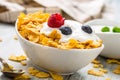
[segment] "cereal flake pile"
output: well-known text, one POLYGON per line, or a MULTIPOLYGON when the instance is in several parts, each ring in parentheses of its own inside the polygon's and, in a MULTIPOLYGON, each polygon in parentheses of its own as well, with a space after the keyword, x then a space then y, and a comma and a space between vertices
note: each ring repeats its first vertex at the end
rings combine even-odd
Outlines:
MULTIPOLYGON (((42 24, 45 22, 47 22, 50 16, 51 15, 47 13, 37 12, 35 13, 25 15, 24 13, 21 13, 19 17, 18 18, 17 27, 18 25, 18 30, 21 35, 21 36, 30 41, 40 44, 47 46, 58 48, 63 49, 86 49, 97 48, 101 46, 102 45, 102 41, 100 40, 99 39, 97 43, 96 44, 93 40, 89 40, 82 42, 79 41, 74 39, 69 39, 69 41, 64 43, 65 42, 59 42, 60 38, 61 40, 61 35, 58 31, 57 33, 57 30, 53 30, 48 36, 42 33, 40 33, 40 31, 43 26, 42 24)), ((58 25, 55 26, 58 26, 62 24, 63 24, 64 19, 62 17, 61 20, 62 22, 58 24, 59 23, 54 22, 58 25)), ((53 24, 51 24, 47 23, 50 25, 53 27, 53 24)), ((57 16, 60 18, 60 15, 57 16)), ((65 33, 68 34, 70 33, 65 33)), ((50 20, 52 20, 51 18, 50 20)))

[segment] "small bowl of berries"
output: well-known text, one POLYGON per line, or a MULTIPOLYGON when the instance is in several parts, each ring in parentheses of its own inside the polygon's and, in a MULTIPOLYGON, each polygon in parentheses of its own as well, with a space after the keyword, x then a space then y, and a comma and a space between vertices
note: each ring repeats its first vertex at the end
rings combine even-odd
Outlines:
POLYGON ((102 56, 110 58, 120 59, 120 52, 119 54, 120 50, 119 48, 120 46, 120 23, 115 21, 108 20, 102 19, 95 19, 97 20, 93 20, 86 23, 86 25, 90 25, 97 35, 102 39, 105 46, 105 47, 101 53, 102 56))
POLYGON ((76 21, 70 20, 65 20, 65 18, 63 18, 61 14, 57 13, 52 14, 38 12, 34 13, 25 15, 24 13, 21 13, 16 22, 16 31, 18 38, 19 41, 23 49, 26 53, 28 57, 31 61, 34 64, 46 70, 55 72, 61 74, 67 74, 67 75, 75 72, 89 64, 90 62, 98 56, 104 47, 103 43, 102 45, 102 40, 97 36, 94 33, 92 29, 89 25, 83 25, 80 23, 76 21))

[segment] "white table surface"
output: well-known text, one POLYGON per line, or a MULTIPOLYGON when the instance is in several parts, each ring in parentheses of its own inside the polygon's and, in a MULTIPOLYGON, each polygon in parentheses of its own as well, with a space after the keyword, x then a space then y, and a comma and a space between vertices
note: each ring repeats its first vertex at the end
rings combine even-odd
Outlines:
MULTIPOLYGON (((9 56, 13 54, 17 55, 24 54, 24 52, 21 47, 18 40, 14 40, 14 35, 16 35, 14 25, 8 24, 0 23, 0 39, 1 37, 3 41, 1 42, 0 43, 0 57, 1 57, 6 60, 9 64, 14 66, 15 68, 19 69, 23 68, 21 69, 28 70, 26 69, 30 66, 33 66, 31 62, 30 64, 30 62, 28 59, 27 66, 23 66, 19 63, 10 61, 8 59, 9 56)), ((87 66, 75 73, 75 74, 67 76, 64 76, 64 80, 104 80, 109 77, 110 78, 112 79, 110 80, 120 80, 120 75, 113 74, 112 71, 116 66, 115 64, 110 64, 108 65, 105 60, 107 59, 104 58, 99 56, 98 58, 104 66, 104 68, 108 70, 108 73, 101 77, 97 77, 92 75, 88 75, 87 72, 87 70, 92 68, 92 64, 87 65, 87 66)), ((13 80, 6 77, 0 72, 0 80, 13 80)), ((34 77, 33 76, 31 80, 52 80, 51 78, 39 79, 34 77)), ((1 67, 1 63, 0 65, 1 67)))

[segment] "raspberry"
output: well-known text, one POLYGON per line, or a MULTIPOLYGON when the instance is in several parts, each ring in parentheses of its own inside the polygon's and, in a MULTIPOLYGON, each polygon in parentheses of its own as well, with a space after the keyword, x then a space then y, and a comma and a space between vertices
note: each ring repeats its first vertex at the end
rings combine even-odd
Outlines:
POLYGON ((65 20, 60 14, 56 13, 54 14, 53 14, 49 17, 48 22, 48 26, 52 28, 57 28, 61 27, 64 23, 64 19, 65 20))

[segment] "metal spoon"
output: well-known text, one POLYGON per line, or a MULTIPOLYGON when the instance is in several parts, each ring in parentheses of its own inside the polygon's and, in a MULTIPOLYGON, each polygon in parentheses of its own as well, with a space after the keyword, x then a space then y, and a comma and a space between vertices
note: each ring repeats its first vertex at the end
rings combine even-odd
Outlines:
POLYGON ((15 70, 11 69, 9 65, 8 65, 6 61, 1 58, 0 57, 0 62, 1 62, 3 66, 3 70, 1 72, 6 76, 11 78, 15 78, 14 77, 22 75, 24 73, 26 73, 22 70, 15 70))

